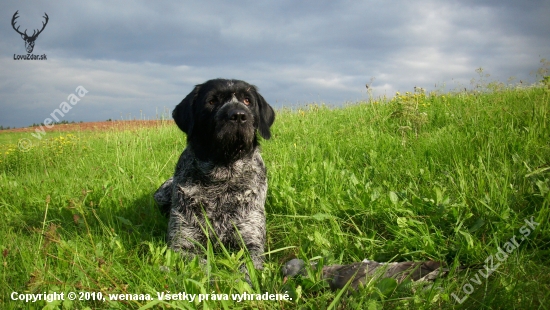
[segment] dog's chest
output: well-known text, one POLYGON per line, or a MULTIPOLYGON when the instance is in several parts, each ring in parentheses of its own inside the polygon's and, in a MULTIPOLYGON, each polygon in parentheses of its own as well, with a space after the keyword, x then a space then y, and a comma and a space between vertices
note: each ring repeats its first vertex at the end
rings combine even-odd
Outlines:
POLYGON ((190 169, 182 171, 182 175, 176 177, 177 181, 175 191, 177 193, 178 205, 182 207, 181 213, 192 213, 196 215, 205 213, 212 220, 221 217, 229 217, 238 216, 252 208, 264 204, 258 200, 264 199, 267 188, 265 173, 265 168, 261 165, 240 165, 237 170, 224 167, 212 169, 206 174, 200 171, 190 169))
POLYGON ((183 202, 182 206, 188 211, 195 213, 205 211, 210 218, 222 213, 228 215, 237 213, 241 210, 247 209, 252 201, 259 195, 259 189, 246 184, 229 182, 228 183, 210 184, 187 184, 179 187, 178 191, 183 202))

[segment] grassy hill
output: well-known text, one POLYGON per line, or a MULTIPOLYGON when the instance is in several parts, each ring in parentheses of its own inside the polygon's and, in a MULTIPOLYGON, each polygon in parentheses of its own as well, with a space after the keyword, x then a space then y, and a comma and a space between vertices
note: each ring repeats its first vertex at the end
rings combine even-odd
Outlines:
POLYGON ((105 309, 169 306, 176 309, 229 308, 289 309, 350 308, 372 309, 509 308, 528 309, 546 307, 550 301, 550 266, 547 259, 550 248, 550 92, 544 87, 494 89, 490 92, 424 93, 421 89, 386 100, 373 100, 337 108, 313 105, 294 110, 278 110, 271 140, 262 142, 263 157, 268 168, 269 188, 266 206, 268 235, 265 271, 252 273, 253 289, 241 280, 238 265, 247 259, 246 253, 216 252, 207 247, 208 266, 185 261, 165 247, 166 219, 159 213, 151 195, 172 172, 177 159, 185 145, 185 136, 174 125, 121 131, 47 133, 41 141, 25 133, 4 133, 0 142, 0 248, 2 254, 0 298, 3 308, 20 307, 79 309, 85 307, 105 309), (298 278, 283 284, 279 269, 281 264, 294 257, 320 260, 323 264, 348 263, 368 258, 376 261, 443 260, 452 268, 450 274, 430 288, 413 290, 393 283, 372 281, 356 294, 330 292, 314 272, 311 278, 298 278), (12 295, 64 292, 66 301, 36 302, 12 301, 12 295), (232 301, 232 294, 288 294, 292 301, 232 301), (201 301, 159 301, 157 293, 204 294, 201 301), (148 294, 155 300, 111 301, 109 294, 136 294, 131 298, 144 299, 148 294), (481 267, 464 271, 455 271, 460 264, 481 267), (68 292, 77 292, 77 300, 68 301, 68 292), (30 140, 21 146, 21 138, 30 140))

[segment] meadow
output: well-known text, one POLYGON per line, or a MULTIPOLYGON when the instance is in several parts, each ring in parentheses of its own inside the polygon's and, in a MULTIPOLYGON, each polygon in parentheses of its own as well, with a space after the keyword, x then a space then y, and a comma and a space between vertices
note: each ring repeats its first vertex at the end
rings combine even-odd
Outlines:
POLYGON ((246 252, 213 251, 210 245, 204 249, 208 264, 185 260, 167 248, 165 240, 167 221, 153 201, 152 193, 173 173, 174 166, 186 143, 184 134, 170 121, 156 128, 48 133, 40 142, 26 133, 0 133, 0 194, 1 308, 56 309, 296 309, 545 309, 550 303, 550 226, 550 92, 547 85, 523 86, 502 86, 481 90, 426 93, 420 89, 385 99, 373 99, 336 108, 320 105, 278 110, 271 140, 261 142, 268 173, 266 265, 263 271, 251 272, 251 287, 238 271, 240 263, 251 264, 246 252), (294 257, 319 261, 318 265, 355 262, 366 258, 377 261, 438 260, 446 262, 452 271, 433 285, 416 289, 413 282, 399 285, 391 281, 369 281, 359 292, 331 291, 319 278, 319 268, 309 269, 309 277, 300 277, 284 283, 279 270, 283 263, 294 257), (56 292, 65 294, 65 300, 28 302, 12 299, 23 294, 46 294, 56 292), (232 300, 232 294, 280 294, 290 300, 232 300), (158 300, 158 294, 179 294, 179 298, 202 295, 202 300, 158 300), (16 142, 24 136, 33 142, 31 149, 21 151, 16 142), (69 292, 77 293, 75 301, 67 298, 69 292), (116 297, 136 300, 111 300, 116 297))

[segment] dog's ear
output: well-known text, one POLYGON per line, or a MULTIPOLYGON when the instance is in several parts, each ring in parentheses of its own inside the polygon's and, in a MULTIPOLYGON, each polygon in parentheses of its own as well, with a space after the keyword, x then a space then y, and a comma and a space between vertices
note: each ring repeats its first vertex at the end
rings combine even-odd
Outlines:
POLYGON ((172 113, 172 117, 179 128, 189 136, 191 133, 194 125, 193 108, 194 103, 199 90, 201 85, 196 85, 193 91, 186 96, 175 108, 172 113))
POLYGON ((273 109, 260 94, 259 94, 256 89, 255 93, 256 93, 259 111, 259 131, 261 136, 265 139, 270 139, 271 135, 270 128, 273 123, 275 119, 275 114, 273 109))

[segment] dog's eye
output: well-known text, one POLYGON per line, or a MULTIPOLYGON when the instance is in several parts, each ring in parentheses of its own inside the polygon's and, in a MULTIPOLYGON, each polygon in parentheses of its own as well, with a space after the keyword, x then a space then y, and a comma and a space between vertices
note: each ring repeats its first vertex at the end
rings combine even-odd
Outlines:
POLYGON ((218 102, 214 99, 211 99, 209 102, 210 105, 214 105, 218 102))
POLYGON ((250 102, 249 98, 244 98, 243 103, 248 106, 250 103, 250 102))

